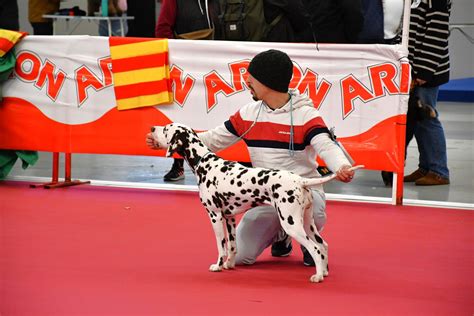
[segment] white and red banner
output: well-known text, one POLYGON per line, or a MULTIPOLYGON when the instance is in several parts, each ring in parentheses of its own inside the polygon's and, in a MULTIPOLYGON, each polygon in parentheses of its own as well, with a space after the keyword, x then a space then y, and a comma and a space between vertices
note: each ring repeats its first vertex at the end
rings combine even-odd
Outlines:
MULTIPOLYGON (((241 42, 168 40, 170 74, 173 90, 173 103, 119 111, 114 91, 112 63, 108 38, 84 36, 27 36, 15 49, 17 65, 13 76, 2 85, 3 101, 0 105, 0 148, 80 153, 143 155, 160 155, 164 152, 149 150, 144 143, 145 135, 152 125, 162 125, 172 121, 186 124, 198 130, 206 130, 221 124, 244 104, 252 101, 245 83, 247 65, 253 56, 259 52, 272 48, 286 51, 294 63, 294 74, 291 87, 309 95, 322 114, 328 127, 335 127, 336 134, 358 164, 363 164, 369 169, 380 170, 403 171, 405 120, 410 79, 410 69, 407 59, 407 53, 400 45, 364 45, 320 44, 293 44, 241 42)), ((246 160, 246 151, 242 149, 243 144, 237 144, 226 152, 222 155, 227 159, 246 160)), ((135 74, 151 74, 146 63, 142 63, 143 70, 133 68, 135 74)))

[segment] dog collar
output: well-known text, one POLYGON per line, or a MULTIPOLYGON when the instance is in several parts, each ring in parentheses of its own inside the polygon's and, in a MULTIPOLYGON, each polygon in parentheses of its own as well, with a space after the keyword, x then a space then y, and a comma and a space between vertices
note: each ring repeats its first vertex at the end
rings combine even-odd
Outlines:
POLYGON ((202 160, 204 158, 208 155, 212 153, 213 152, 209 151, 201 157, 198 158, 195 164, 195 167, 196 169, 202 160))

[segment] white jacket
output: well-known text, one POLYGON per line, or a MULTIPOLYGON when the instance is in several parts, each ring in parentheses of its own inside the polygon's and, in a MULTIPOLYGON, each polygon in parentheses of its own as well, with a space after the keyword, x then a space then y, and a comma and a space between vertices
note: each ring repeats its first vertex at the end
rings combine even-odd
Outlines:
POLYGON ((202 140, 211 151, 216 152, 225 148, 242 139, 246 142, 252 163, 254 167, 270 168, 290 171, 303 177, 312 178, 320 176, 317 170, 316 155, 325 161, 326 165, 331 171, 335 172, 343 165, 351 165, 342 151, 329 136, 329 131, 320 115, 319 111, 315 109, 312 100, 305 96, 299 94, 298 90, 290 90, 291 100, 281 108, 274 110, 261 101, 252 102, 244 106, 227 121, 220 126, 208 131, 198 134, 202 140))

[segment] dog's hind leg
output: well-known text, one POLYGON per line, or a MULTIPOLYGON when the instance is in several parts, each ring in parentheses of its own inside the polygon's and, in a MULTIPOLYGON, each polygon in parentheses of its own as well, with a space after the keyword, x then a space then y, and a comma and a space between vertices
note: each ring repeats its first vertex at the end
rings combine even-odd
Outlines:
POLYGON ((218 252, 218 258, 216 263, 210 266, 209 270, 213 272, 217 272, 221 271, 223 267, 226 254, 225 245, 226 247, 226 234, 225 230, 226 228, 223 221, 223 216, 221 212, 218 212, 207 210, 208 214, 210 218, 215 235, 217 244, 218 252))
POLYGON ((323 260, 323 275, 328 277, 328 244, 324 241, 320 235, 314 222, 312 203, 309 206, 305 208, 304 215, 304 229, 307 235, 315 243, 319 243, 322 247, 321 251, 324 257, 323 260), (322 241, 322 243, 319 242, 322 241))
POLYGON ((323 268, 323 261, 325 260, 325 256, 323 248, 323 240, 319 236, 319 240, 315 242, 307 235, 303 226, 303 215, 300 210, 286 211, 282 210, 282 214, 292 214, 281 220, 282 228, 301 245, 306 248, 313 258, 316 266, 316 274, 311 276, 310 281, 316 283, 323 281, 325 268, 323 268))
POLYGON ((236 220, 234 216, 230 216, 232 217, 223 217, 225 218, 228 236, 227 237, 228 242, 227 243, 227 258, 223 265, 224 269, 233 269, 235 266, 235 259, 237 251, 236 238, 236 220))

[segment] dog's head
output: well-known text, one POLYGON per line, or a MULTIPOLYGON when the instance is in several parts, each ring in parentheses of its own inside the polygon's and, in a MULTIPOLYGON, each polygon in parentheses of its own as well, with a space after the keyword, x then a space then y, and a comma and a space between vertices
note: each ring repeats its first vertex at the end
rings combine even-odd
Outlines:
POLYGON ((160 148, 167 148, 166 156, 169 157, 176 153, 180 155, 187 160, 195 158, 196 154, 194 151, 190 150, 190 144, 199 143, 200 147, 204 147, 204 146, 195 132, 190 128, 182 124, 176 123, 172 123, 165 126, 154 126, 151 130, 154 138, 160 148))

